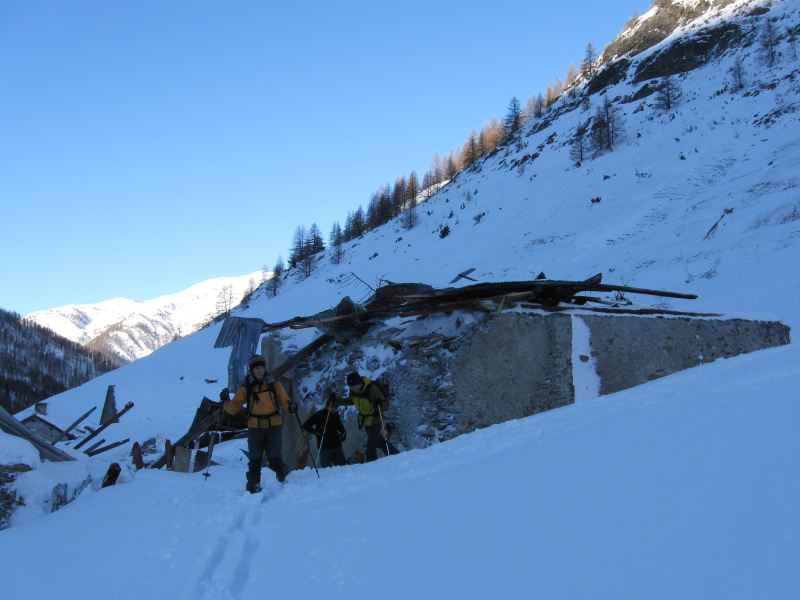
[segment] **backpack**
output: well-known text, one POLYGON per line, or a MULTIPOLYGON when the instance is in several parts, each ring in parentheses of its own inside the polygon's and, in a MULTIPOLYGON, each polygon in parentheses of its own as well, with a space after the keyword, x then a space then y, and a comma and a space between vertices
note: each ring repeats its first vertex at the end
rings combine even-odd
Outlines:
POLYGON ((383 374, 377 378, 371 381, 369 385, 377 387, 385 399, 382 405, 382 410, 385 411, 389 409, 389 405, 390 393, 389 386, 383 374))
POLYGON ((389 386, 382 374, 380 377, 370 381, 370 382, 362 393, 368 397, 370 388, 374 386, 380 391, 384 398, 384 400, 381 405, 380 413, 374 408, 372 409, 372 413, 368 414, 359 413, 358 418, 358 428, 363 429, 365 417, 376 417, 386 412, 389 408, 389 386))

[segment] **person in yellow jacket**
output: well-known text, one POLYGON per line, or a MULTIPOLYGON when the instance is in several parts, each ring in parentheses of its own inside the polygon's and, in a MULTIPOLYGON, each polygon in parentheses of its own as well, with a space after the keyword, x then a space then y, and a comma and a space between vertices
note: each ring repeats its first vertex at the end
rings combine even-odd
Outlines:
POLYGON ((243 385, 239 387, 233 398, 223 402, 223 409, 230 414, 235 414, 242 410, 243 406, 247 404, 247 415, 248 465, 246 490, 251 493, 261 492, 261 471, 262 457, 266 453, 269 468, 274 471, 279 482, 283 482, 289 470, 281 459, 283 413, 287 411, 291 413, 296 412, 296 404, 290 399, 280 382, 267 379, 265 359, 260 355, 254 355, 248 360, 249 373, 243 385))
POLYGON ((400 451, 385 438, 385 429, 381 412, 386 407, 387 399, 379 387, 366 377, 362 377, 359 373, 355 371, 347 375, 346 382, 350 391, 349 398, 338 399, 338 405, 354 405, 358 413, 358 420, 359 428, 363 427, 367 434, 366 452, 365 452, 367 463, 377 459, 377 449, 381 449, 386 454, 396 454, 400 451))

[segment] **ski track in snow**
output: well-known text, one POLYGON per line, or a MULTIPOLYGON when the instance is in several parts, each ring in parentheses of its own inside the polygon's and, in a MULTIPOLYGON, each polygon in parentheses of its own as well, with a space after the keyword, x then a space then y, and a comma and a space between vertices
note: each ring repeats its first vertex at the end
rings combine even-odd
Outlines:
POLYGON ((245 494, 237 504, 235 516, 222 526, 214 544, 205 561, 197 580, 184 596, 185 600, 201 599, 206 600, 241 600, 244 596, 245 588, 251 572, 253 558, 259 550, 258 527, 263 517, 262 505, 273 499, 274 492, 266 489, 256 496, 245 494))

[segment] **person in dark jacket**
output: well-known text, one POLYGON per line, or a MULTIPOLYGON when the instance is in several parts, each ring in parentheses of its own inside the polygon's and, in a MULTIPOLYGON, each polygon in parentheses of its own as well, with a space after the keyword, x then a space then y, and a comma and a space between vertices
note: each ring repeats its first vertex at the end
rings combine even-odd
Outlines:
POLYGON ((316 436, 320 467, 341 466, 347 464, 346 458, 342 449, 342 443, 346 438, 346 431, 336 408, 336 395, 332 392, 326 401, 325 408, 316 412, 307 419, 302 426, 304 430, 316 436))
MULTIPOLYGON (((248 361, 249 373, 243 385, 239 387, 233 399, 227 400, 223 399, 223 409, 230 414, 237 414, 247 403, 247 413, 248 465, 246 490, 251 493, 261 492, 261 468, 263 454, 267 456, 269 468, 274 471, 279 482, 283 482, 289 470, 281 459, 283 411, 296 412, 296 405, 289 397, 280 383, 267 377, 265 358, 259 355, 254 355, 248 361)), ((222 391, 227 397, 227 390, 222 391)))
POLYGON ((389 443, 385 437, 385 424, 382 419, 382 411, 387 403, 387 399, 377 385, 373 384, 369 378, 363 377, 357 372, 351 372, 347 377, 346 381, 350 391, 350 397, 337 400, 339 405, 354 405, 358 412, 359 427, 363 427, 367 434, 366 453, 366 460, 369 462, 377 459, 377 449, 381 449, 384 454, 395 454, 399 452, 396 447, 389 443))

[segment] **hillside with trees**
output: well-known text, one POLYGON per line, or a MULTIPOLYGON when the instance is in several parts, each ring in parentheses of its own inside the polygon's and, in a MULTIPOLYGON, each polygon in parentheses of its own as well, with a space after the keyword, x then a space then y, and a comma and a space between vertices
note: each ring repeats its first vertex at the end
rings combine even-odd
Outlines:
POLYGON ((87 349, 15 313, 0 309, 0 394, 0 406, 13 413, 21 410, 51 396, 80 385, 97 376, 116 368, 121 364, 101 353, 87 349))

